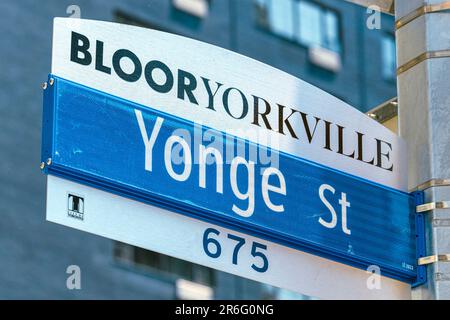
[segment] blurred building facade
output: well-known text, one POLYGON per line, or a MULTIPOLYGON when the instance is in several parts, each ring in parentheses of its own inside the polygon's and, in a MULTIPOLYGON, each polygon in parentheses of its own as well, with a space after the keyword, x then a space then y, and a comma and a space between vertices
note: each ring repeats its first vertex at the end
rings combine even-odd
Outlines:
POLYGON ((327 91, 364 112, 396 95, 395 74, 395 49, 393 31, 393 17, 382 16, 380 30, 366 28, 367 13, 365 9, 340 0, 146 0, 74 1, 46 0, 0 1, 2 40, 0 67, 4 75, 0 80, 0 151, 2 158, 0 167, 0 298, 67 299, 79 298, 120 299, 172 299, 180 297, 176 284, 182 279, 211 288, 213 298, 224 299, 302 298, 301 296, 228 274, 152 252, 50 223, 45 221, 45 176, 39 171, 42 97, 40 83, 45 80, 50 70, 52 25, 53 16, 70 16, 132 24, 174 33, 206 42, 241 53, 285 71, 327 91), (67 267, 75 264, 81 268, 81 290, 67 290, 67 267))

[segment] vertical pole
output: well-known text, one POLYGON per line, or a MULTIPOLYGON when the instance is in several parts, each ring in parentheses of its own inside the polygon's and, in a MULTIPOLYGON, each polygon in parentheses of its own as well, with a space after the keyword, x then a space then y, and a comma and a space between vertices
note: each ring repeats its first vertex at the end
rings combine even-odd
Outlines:
MULTIPOLYGON (((408 142, 408 174, 409 188, 413 189, 420 185, 425 191, 425 203, 441 203, 436 206, 444 208, 426 210, 427 256, 445 255, 450 253, 450 209, 445 207, 445 201, 450 201, 450 181, 440 181, 432 179, 450 179, 450 1, 438 0, 395 0, 398 77, 399 123, 399 133, 408 142), (421 185, 432 180, 429 184, 421 185)), ((414 290, 413 299, 450 299, 450 262, 438 261, 427 264, 428 283, 414 290)))

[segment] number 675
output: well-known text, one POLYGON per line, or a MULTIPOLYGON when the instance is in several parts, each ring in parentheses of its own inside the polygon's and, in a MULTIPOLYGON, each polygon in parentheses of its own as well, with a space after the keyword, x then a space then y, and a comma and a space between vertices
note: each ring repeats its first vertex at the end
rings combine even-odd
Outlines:
MULTIPOLYGON (((209 228, 204 231, 203 237, 203 247, 204 251, 209 257, 214 258, 218 258, 222 252, 222 248, 219 241, 216 239, 211 237, 211 233, 219 237, 220 233, 221 232, 213 228, 209 228)), ((267 250, 267 246, 263 244, 256 242, 252 243, 251 255, 256 258, 260 258, 261 262, 258 267, 254 262, 251 266, 251 268, 258 272, 263 273, 267 271, 269 266, 268 260, 266 256, 262 251, 267 250)), ((233 264, 238 265, 238 257, 240 249, 243 247, 246 241, 244 238, 232 234, 228 234, 227 238, 237 242, 233 250, 232 261, 233 264)))

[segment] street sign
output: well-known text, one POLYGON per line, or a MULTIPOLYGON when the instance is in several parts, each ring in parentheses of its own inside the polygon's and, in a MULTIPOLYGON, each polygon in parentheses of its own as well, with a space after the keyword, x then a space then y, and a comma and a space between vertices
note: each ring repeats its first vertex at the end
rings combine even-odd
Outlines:
POLYGON ((231 133, 247 140, 369 180, 403 191, 407 191, 406 147, 402 139, 384 127, 349 105, 327 93, 293 76, 257 61, 215 46, 167 33, 137 27, 106 22, 65 18, 54 18, 52 73, 57 76, 115 96, 120 97, 187 120, 202 123, 219 131, 231 133))
POLYGON ((283 246, 230 229, 218 226, 159 208, 118 196, 87 186, 49 175, 47 182, 47 219, 53 222, 158 252, 258 281, 322 299, 410 299, 411 291, 409 284, 385 277, 372 280, 373 274, 369 272, 283 246), (84 201, 83 212, 83 220, 71 217, 69 208, 72 203, 68 201, 70 194, 84 201), (264 265, 264 256, 269 266, 263 273, 254 270, 253 265, 260 267, 264 265), (220 255, 210 257, 220 247, 220 255), (240 248, 238 238, 245 242, 240 248), (265 245, 265 249, 258 248, 265 245), (380 287, 376 286, 379 280, 380 287))
MULTIPOLYGON (((416 279, 416 269, 414 200, 406 191, 405 144, 397 136, 359 111, 315 87, 276 69, 232 52, 193 40, 157 31, 105 22, 56 18, 54 24, 52 70, 44 95, 42 154, 42 169, 48 174, 47 219, 56 222, 265 282, 315 295, 312 286, 339 272, 355 279, 357 290, 362 290, 362 280, 367 278, 366 269, 379 268, 388 293, 401 297, 416 279), (197 238, 185 242, 194 245, 201 236, 203 252, 174 249, 182 246, 179 237, 186 235, 185 228, 193 231, 197 238), (307 281, 291 272, 282 277, 281 264, 305 265, 302 275, 315 275, 315 280, 307 281), (147 238, 139 225, 156 226, 163 215, 172 223, 161 224, 156 236, 147 238), (232 252, 231 265, 223 264, 220 247, 232 252), (161 241, 171 236, 170 248, 163 243, 149 244, 148 240, 161 241), (250 252, 245 260, 239 260, 241 247, 250 252), (318 275, 315 267, 325 268, 330 274, 318 275), (124 225, 122 215, 132 220, 124 225), (113 208, 107 208, 108 201, 114 202, 113 208), (235 246, 229 245, 221 244, 226 239, 235 246), (172 236, 177 229, 181 235, 172 236)), ((366 296, 379 297, 377 293, 370 292, 366 296)))
MULTIPOLYGON (((236 230, 293 248, 312 253, 364 269, 372 265, 379 266, 383 275, 410 282, 416 279, 415 222, 412 212, 414 204, 412 196, 267 147, 251 143, 238 137, 173 116, 51 75, 53 85, 45 92, 43 159, 51 159, 51 164, 46 169, 48 173, 79 182, 215 224, 236 230)), ((261 273, 268 266, 261 266, 261 273)))

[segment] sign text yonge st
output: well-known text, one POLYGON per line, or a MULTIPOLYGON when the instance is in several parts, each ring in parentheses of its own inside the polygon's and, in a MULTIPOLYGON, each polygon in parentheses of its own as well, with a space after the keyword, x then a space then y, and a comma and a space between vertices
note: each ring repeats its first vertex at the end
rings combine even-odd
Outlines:
MULTIPOLYGON (((290 247, 336 259, 364 269, 373 264, 380 266, 382 272, 406 281, 415 275, 413 234, 414 215, 409 214, 414 199, 406 193, 383 187, 317 164, 313 164, 285 153, 279 153, 277 167, 270 163, 263 163, 257 159, 257 154, 265 154, 267 147, 251 143, 244 139, 230 136, 212 128, 198 127, 196 123, 51 75, 52 84, 44 93, 43 146, 43 159, 53 159, 46 169, 49 174, 105 190, 111 193, 132 199, 210 223, 211 225, 203 230, 205 254, 213 259, 218 258, 216 251, 209 251, 207 238, 213 234, 218 235, 216 227, 223 226, 290 247), (257 153, 234 154, 233 150, 250 150, 250 146, 257 147, 257 153), (207 143, 198 137, 214 137, 213 142, 207 143), (198 153, 198 162, 192 161, 198 153), (386 254, 388 250, 397 254, 386 254), (232 161, 225 162, 225 156, 232 161)), ((92 200, 88 193, 70 189, 66 193, 83 198, 84 217, 87 221, 93 214, 88 208, 92 200)), ((274 260, 270 257, 251 267, 256 273, 267 273, 274 260)), ((134 221, 133 210, 130 219, 134 221)))
POLYGON ((188 101, 195 107, 199 106, 213 111, 220 112, 220 116, 226 116, 239 120, 246 121, 243 126, 250 124, 284 135, 288 135, 294 139, 299 139, 299 130, 303 132, 306 137, 306 142, 338 154, 347 157, 390 171, 395 170, 390 158, 393 144, 380 138, 366 139, 364 133, 359 131, 347 132, 345 126, 302 111, 295 108, 276 103, 270 103, 264 98, 207 78, 181 69, 174 70, 163 61, 156 60, 144 61, 133 52, 125 48, 117 49, 112 56, 112 61, 106 61, 103 54, 105 43, 99 39, 90 39, 81 33, 71 32, 71 39, 70 60, 83 66, 95 65, 95 70, 108 74, 114 73, 124 81, 133 83, 143 77, 151 90, 164 94, 174 93, 178 99, 188 101), (208 98, 207 105, 201 105, 196 97, 198 91, 204 91, 208 98), (346 140, 349 135, 356 136, 357 141, 355 149, 347 147, 346 140), (315 139, 317 131, 323 131, 322 139, 315 139), (131 69, 122 67, 125 60, 132 65, 131 69), (364 149, 369 149, 371 156, 365 156, 364 149), (297 118, 297 125, 293 124, 293 118, 297 118), (274 113, 276 117, 268 117, 274 113))

